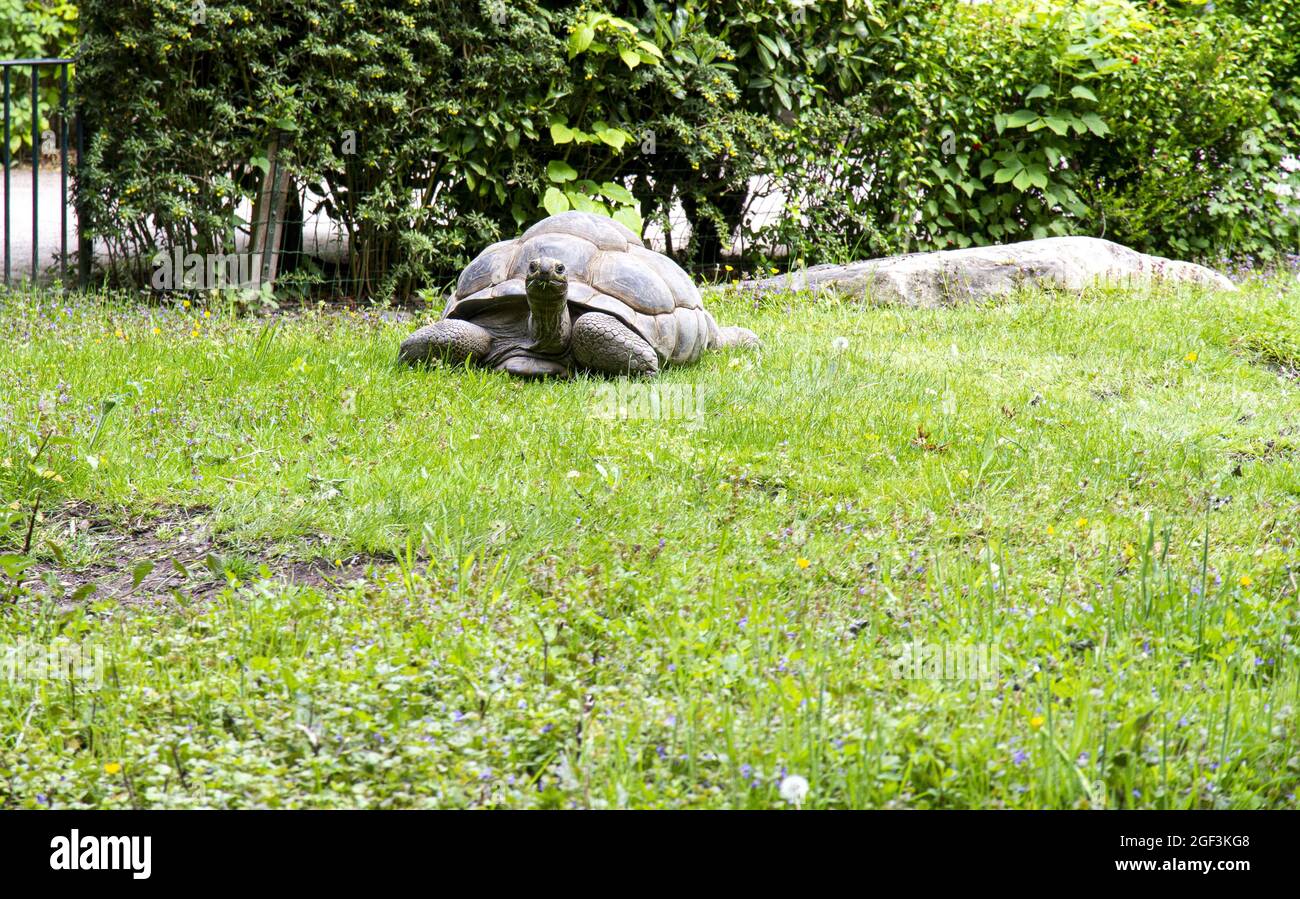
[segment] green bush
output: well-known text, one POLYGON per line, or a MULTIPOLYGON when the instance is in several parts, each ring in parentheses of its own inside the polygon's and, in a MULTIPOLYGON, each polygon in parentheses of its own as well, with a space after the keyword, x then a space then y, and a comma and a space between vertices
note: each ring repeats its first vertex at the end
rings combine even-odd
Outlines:
POLYGON ((670 250, 695 265, 716 262, 738 234, 756 262, 783 252, 809 263, 895 251, 972 245, 1065 233, 1099 234, 1149 250, 1183 256, 1268 255, 1296 247, 1297 223, 1277 195, 1287 188, 1280 161, 1300 119, 1273 86, 1296 57, 1278 25, 1240 14, 1102 0, 968 4, 911 0, 798 5, 781 0, 562 3, 435 0, 133 2, 90 0, 83 4, 83 55, 77 88, 96 125, 80 186, 94 228, 120 257, 146 264, 135 247, 228 252, 242 223, 237 210, 257 188, 271 141, 280 134, 292 140, 291 172, 345 228, 351 250, 346 273, 358 293, 387 296, 446 281, 480 248, 549 212, 589 208, 637 225, 685 210, 693 239, 670 250), (746 223, 752 184, 787 198, 782 214, 759 230, 746 223))
POLYGON ((951 7, 909 36, 912 45, 890 77, 801 126, 801 141, 821 151, 794 153, 781 173, 783 185, 805 211, 804 219, 785 223, 779 239, 810 259, 829 246, 849 255, 968 246, 1064 234, 1104 236, 1141 249, 1183 257, 1270 256, 1300 245, 1300 218, 1278 195, 1300 186, 1279 164, 1294 140, 1297 117, 1273 107, 1269 67, 1273 50, 1258 29, 1234 16, 1180 17, 1120 0, 1091 0, 1074 4, 1009 2, 951 7))
MULTIPOLYGON (((74 48, 76 37, 77 6, 66 0, 0 0, 0 59, 59 58, 68 56, 74 48)), ((32 145, 31 136, 30 67, 14 67, 10 69, 11 87, 11 123, 10 152, 14 158, 30 152, 32 145)), ((41 73, 42 85, 38 93, 42 113, 40 127, 42 132, 51 127, 50 115, 59 108, 60 93, 55 69, 44 68, 41 73)))

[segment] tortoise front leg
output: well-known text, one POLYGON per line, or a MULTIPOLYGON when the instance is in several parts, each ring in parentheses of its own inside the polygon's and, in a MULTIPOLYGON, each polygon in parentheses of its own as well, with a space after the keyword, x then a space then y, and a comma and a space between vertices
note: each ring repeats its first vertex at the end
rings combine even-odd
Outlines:
POLYGON ((466 361, 478 361, 487 356, 491 347, 492 338, 487 330, 470 322, 456 319, 445 319, 418 329, 400 345, 399 360, 413 365, 439 359, 458 366, 466 361))
POLYGON ((615 317, 603 313, 589 312, 580 316, 573 325, 571 341, 573 356, 581 367, 604 373, 653 376, 659 372, 658 357, 650 344, 615 317))

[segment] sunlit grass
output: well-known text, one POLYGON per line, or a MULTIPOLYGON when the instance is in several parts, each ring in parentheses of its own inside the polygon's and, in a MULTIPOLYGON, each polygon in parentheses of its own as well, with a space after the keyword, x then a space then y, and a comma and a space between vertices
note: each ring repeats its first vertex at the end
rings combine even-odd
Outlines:
MULTIPOLYGON (((938 310, 872 308, 795 296, 713 298, 719 320, 753 327, 767 344, 759 355, 715 354, 660 379, 690 417, 609 419, 611 382, 521 383, 492 372, 396 368, 396 345, 414 325, 372 312, 293 315, 272 323, 214 308, 147 308, 96 297, 8 296, 0 313, 0 497, 16 516, 8 549, 20 544, 34 493, 52 513, 34 529, 33 554, 74 567, 107 562, 60 528, 59 503, 87 499, 109 516, 205 506, 239 565, 220 600, 190 605, 22 599, 0 621, 6 638, 47 641, 59 633, 98 645, 114 663, 103 690, 73 695, 63 682, 0 684, 0 793, 8 805, 777 805, 784 773, 809 778, 808 806, 1292 806, 1300 765, 1294 753, 1300 673, 1296 652, 1297 385, 1285 355, 1300 343, 1300 291, 1269 284, 1229 296, 1187 291, 1026 294, 992 307, 938 310), (258 576, 258 556, 272 550, 330 559, 364 551, 397 558, 364 583, 320 593, 258 576), (899 676, 904 646, 994 647, 995 682, 899 676), (46 435, 58 435, 32 467, 25 461, 46 435)), ((635 416, 653 388, 641 384, 614 395, 635 416)))

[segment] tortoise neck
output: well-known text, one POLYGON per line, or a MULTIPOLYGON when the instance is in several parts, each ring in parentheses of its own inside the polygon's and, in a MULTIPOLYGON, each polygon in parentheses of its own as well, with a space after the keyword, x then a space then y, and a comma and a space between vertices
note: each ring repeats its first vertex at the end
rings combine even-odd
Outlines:
POLYGON ((530 290, 528 294, 529 317, 528 330, 533 349, 545 353, 557 354, 567 351, 571 334, 571 321, 567 301, 567 290, 560 291, 559 295, 530 290))

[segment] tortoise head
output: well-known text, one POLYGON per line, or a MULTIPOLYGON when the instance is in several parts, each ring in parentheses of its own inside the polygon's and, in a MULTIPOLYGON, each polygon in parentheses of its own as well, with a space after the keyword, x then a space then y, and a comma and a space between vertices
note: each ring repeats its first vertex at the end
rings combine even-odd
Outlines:
POLYGON ((529 262, 525 281, 527 293, 530 303, 563 304, 567 295, 568 282, 565 264, 556 258, 541 256, 529 262))

